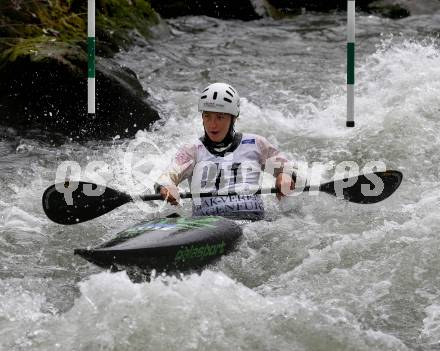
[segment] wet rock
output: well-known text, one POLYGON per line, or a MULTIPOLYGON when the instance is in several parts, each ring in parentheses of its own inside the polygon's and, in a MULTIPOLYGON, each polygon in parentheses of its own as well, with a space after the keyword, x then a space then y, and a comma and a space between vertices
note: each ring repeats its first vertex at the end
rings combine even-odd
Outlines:
MULTIPOLYGON (((302 13, 306 11, 327 12, 337 10, 345 11, 347 7, 347 0, 329 0, 325 1, 319 0, 268 0, 268 3, 276 9, 282 14, 287 15, 293 15, 302 13)), ((357 10, 372 13, 378 14, 385 17, 396 18, 401 18, 409 16, 411 14, 406 4, 411 0, 356 0, 356 6, 357 10)))
POLYGON ((410 13, 408 9, 397 3, 392 3, 389 1, 385 1, 379 0, 381 1, 375 1, 368 5, 369 12, 380 14, 381 16, 390 18, 395 19, 404 18, 410 16, 410 13))
POLYGON ((230 19, 253 20, 261 17, 257 12, 251 0, 213 0, 209 1, 203 0, 151 0, 151 5, 163 18, 171 18, 190 15, 202 15, 224 19, 230 19))
POLYGON ((298 14, 304 11, 309 11, 326 12, 334 10, 345 10, 347 6, 347 1, 341 0, 329 0, 325 1, 319 0, 268 0, 268 3, 278 10, 284 14, 298 14))
MULTIPOLYGON (((417 15, 432 14, 440 11, 440 0, 398 0, 397 3, 409 11, 411 15, 417 15)), ((391 0, 386 0, 390 3, 396 3, 396 1, 392 2, 391 0)))
POLYGON ((98 59, 96 66, 97 104, 96 115, 94 119, 90 119, 87 112, 87 96, 86 61, 83 62, 83 70, 55 59, 46 59, 42 61, 34 61, 28 57, 22 57, 0 69, 0 105, 1 125, 12 127, 19 132, 30 129, 39 129, 47 131, 61 133, 75 138, 84 139, 92 138, 107 139, 119 135, 123 137, 133 136, 137 130, 148 128, 151 123, 159 119, 158 113, 145 102, 146 95, 134 73, 126 68, 121 67, 110 59, 98 59))
POLYGON ((0 126, 4 128, 13 127, 19 133, 36 130, 58 133, 81 139, 95 138, 106 139, 116 136, 124 137, 133 136, 137 130, 147 128, 160 117, 150 106, 146 100, 146 94, 133 71, 121 67, 109 58, 115 53, 130 46, 136 37, 132 35, 132 31, 145 38, 152 33, 151 29, 158 24, 158 17, 145 0, 132 1, 97 0, 97 53, 108 58, 96 58, 96 117, 90 118, 87 113, 87 79, 86 10, 87 2, 74 0, 67 2, 18 2, 10 0, 2 2, 2 11, 0 15, 0 35, 8 39, 0 41, 0 126))
MULTIPOLYGON (((133 136, 140 129, 148 129, 152 123, 160 118, 157 112, 148 105, 145 100, 148 95, 139 82, 135 73, 127 67, 122 67, 112 60, 101 58, 97 58, 97 75, 96 79, 97 99, 97 116, 99 128, 104 128, 107 136, 114 136, 117 134, 123 137, 133 136)), ((99 134, 98 130, 93 134, 99 134)))

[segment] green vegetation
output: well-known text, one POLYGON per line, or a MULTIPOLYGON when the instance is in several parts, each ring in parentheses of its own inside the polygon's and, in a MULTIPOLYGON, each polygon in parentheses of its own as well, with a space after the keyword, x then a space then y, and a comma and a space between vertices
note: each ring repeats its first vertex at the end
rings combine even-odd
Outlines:
MULTIPOLYGON (((27 56, 34 61, 43 60, 47 58, 56 59, 66 63, 72 60, 86 60, 87 16, 87 0, 0 0, 0 65, 10 61, 14 61, 21 56, 27 56)), ((128 32, 135 29, 145 37, 149 36, 149 26, 158 24, 159 18, 146 0, 97 0, 96 19, 97 46, 99 54, 101 37, 103 46, 108 46, 101 51, 110 54, 122 47, 127 47, 131 42, 128 32)))
POLYGON ((14 61, 21 56, 27 56, 36 61, 41 60, 48 56, 64 61, 63 56, 74 46, 79 45, 80 42, 86 39, 86 34, 84 30, 86 27, 84 13, 76 13, 71 11, 71 1, 66 2, 57 0, 58 1, 25 0, 27 1, 2 1, 0 7, 0 47, 1 51, 0 58, 0 62, 14 61))
POLYGON ((144 0, 98 0, 96 24, 98 28, 112 30, 127 30, 136 29, 145 36, 149 35, 148 27, 146 24, 151 25, 158 24, 159 20, 157 15, 151 7, 149 3, 144 0))
POLYGON ((110 55, 121 47, 127 49, 132 42, 128 33, 132 30, 136 29, 143 37, 150 37, 150 32, 149 27, 159 23, 159 18, 146 0, 97 0, 96 35, 98 39, 97 50, 98 55, 106 56, 110 55))

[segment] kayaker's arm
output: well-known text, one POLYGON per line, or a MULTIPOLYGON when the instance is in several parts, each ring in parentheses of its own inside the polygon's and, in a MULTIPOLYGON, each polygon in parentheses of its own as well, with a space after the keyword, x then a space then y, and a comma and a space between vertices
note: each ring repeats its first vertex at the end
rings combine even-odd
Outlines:
POLYGON ((172 204, 177 206, 180 196, 179 198, 179 193, 178 188, 174 185, 169 185, 167 186, 161 186, 159 192, 164 200, 172 204))
POLYGON ((264 137, 258 136, 257 140, 257 144, 261 152, 261 159, 262 169, 271 173, 276 178, 276 182, 275 186, 281 191, 277 195, 278 199, 294 190, 298 173, 297 168, 293 162, 288 160, 287 157, 274 146, 264 137))
POLYGON ((275 186, 278 190, 276 196, 279 201, 282 197, 287 195, 292 191, 295 189, 295 178, 290 176, 289 174, 284 173, 280 173, 276 178, 275 186))
POLYGON ((164 199, 177 206, 179 199, 177 185, 192 175, 195 163, 195 145, 191 144, 186 144, 180 148, 174 157, 173 160, 166 170, 158 179, 155 185, 155 189, 156 193, 160 193, 164 199))

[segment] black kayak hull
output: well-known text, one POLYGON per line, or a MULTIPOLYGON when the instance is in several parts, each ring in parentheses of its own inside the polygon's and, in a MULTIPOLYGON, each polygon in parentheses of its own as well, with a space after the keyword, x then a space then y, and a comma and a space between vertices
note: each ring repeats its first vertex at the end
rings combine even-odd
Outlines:
POLYGON ((224 255, 232 251, 242 234, 242 228, 234 221, 215 216, 185 218, 183 217, 158 219, 140 223, 117 234, 115 238, 97 247, 84 249, 75 249, 74 253, 103 268, 117 269, 121 267, 133 266, 145 269, 155 269, 159 271, 182 271, 190 269, 199 269, 214 262, 224 255))

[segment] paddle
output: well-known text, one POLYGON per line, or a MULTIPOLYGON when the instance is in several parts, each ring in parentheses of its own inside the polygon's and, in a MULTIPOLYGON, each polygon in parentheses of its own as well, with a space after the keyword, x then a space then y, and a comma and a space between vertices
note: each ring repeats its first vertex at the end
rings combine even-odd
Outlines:
MULTIPOLYGON (((42 197, 43 208, 47 216, 53 221, 60 224, 77 224, 98 217, 120 206, 133 200, 131 196, 122 192, 107 187, 80 181, 53 185, 46 189, 42 197), (70 204, 66 203, 65 193, 71 195, 70 204), (92 192, 101 195, 90 196, 92 192), (66 191, 70 189, 74 191, 66 191)), ((379 202, 389 197, 399 186, 402 180, 402 174, 398 171, 386 171, 384 172, 376 172, 369 174, 327 182, 316 187, 305 186, 304 191, 318 190, 351 202, 362 204, 370 204, 379 202), (383 190, 377 183, 382 180, 383 190), (367 194, 370 188, 374 190, 367 194)), ((140 196, 143 201, 162 200, 161 194, 149 194, 140 196)), ((232 193, 220 195, 214 192, 209 192, 198 195, 202 197, 237 195, 237 193, 232 193)), ((279 191, 275 188, 258 190, 255 194, 275 193, 279 191)), ((192 198, 193 194, 186 192, 180 194, 180 198, 192 198)))

